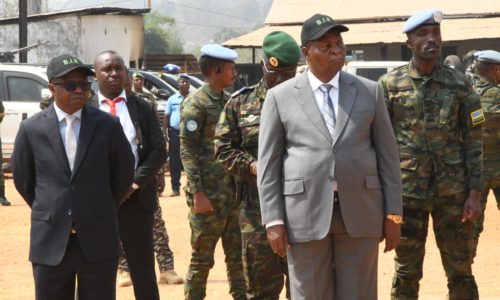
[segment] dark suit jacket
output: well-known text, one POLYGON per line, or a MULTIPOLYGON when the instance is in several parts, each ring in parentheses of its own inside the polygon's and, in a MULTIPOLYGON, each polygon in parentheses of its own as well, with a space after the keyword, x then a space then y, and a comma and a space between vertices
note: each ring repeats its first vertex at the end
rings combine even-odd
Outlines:
MULTIPOLYGON (((156 202, 157 185, 156 174, 165 162, 167 157, 166 146, 162 131, 158 121, 158 117, 150 104, 139 96, 134 93, 129 93, 127 96, 127 107, 132 121, 137 133, 137 138, 139 158, 138 165, 135 171, 134 182, 141 187, 133 194, 131 198, 137 198, 144 209, 148 210, 152 210, 156 207, 157 201, 156 202)), ((92 96, 91 104, 98 108, 99 104, 97 96, 92 96)))
POLYGON ((116 257, 119 253, 119 238, 117 216, 117 208, 132 183, 133 177, 133 155, 118 118, 112 117, 108 114, 88 105, 83 107, 79 138, 73 173, 71 172, 60 133, 56 112, 52 105, 45 110, 22 122, 15 142, 15 146, 11 161, 15 186, 24 199, 32 209, 31 220, 30 260, 34 263, 54 266, 60 263, 65 253, 72 225, 76 227, 78 240, 84 255, 90 261, 98 261, 116 257))

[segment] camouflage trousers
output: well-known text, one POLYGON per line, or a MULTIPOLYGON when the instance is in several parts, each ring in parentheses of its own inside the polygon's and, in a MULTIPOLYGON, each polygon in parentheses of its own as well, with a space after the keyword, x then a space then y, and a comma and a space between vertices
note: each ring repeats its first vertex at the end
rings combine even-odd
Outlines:
POLYGON ((392 284, 391 299, 418 299, 419 282, 423 275, 423 263, 430 215, 433 220, 433 228, 437 245, 439 249, 444 270, 447 277, 449 294, 448 299, 456 300, 471 299, 479 299, 478 290, 471 268, 473 237, 473 223, 469 221, 461 223, 463 206, 467 196, 467 191, 455 195, 446 197, 431 196, 433 205, 431 209, 424 209, 413 206, 419 200, 403 197, 404 223, 401 227, 401 243, 396 249, 395 261, 396 269, 392 284))
MULTIPOLYGON (((163 220, 161 207, 158 203, 153 215, 154 216, 153 223, 153 247, 154 251, 159 268, 160 272, 165 272, 168 270, 174 270, 174 264, 173 253, 169 247, 169 237, 166 228, 164 220, 163 220)), ((118 268, 119 272, 129 272, 127 260, 122 250, 122 255, 120 256, 118 268)))
POLYGON ((483 189, 481 193, 481 203, 482 213, 480 217, 474 224, 474 230, 473 234, 474 242, 473 255, 473 259, 476 255, 479 237, 484 228, 484 214, 486 207, 488 195, 491 189, 493 191, 497 204, 500 210, 500 162, 490 162, 484 161, 483 172, 483 189))
MULTIPOLYGON (((5 197, 5 181, 3 169, 1 163, 0 166, 0 197, 6 198, 5 197)), ((2 144, 1 139, 0 140, 0 162, 4 162, 3 161, 2 144)))
MULTIPOLYGON (((185 299, 190 300, 197 300, 206 298, 206 288, 208 275, 210 270, 214 265, 214 253, 217 242, 221 239, 225 256, 226 270, 230 288, 229 291, 234 299, 246 299, 245 291, 246 287, 243 273, 242 260, 241 232, 239 226, 239 213, 240 209, 239 205, 232 207, 227 206, 224 208, 214 206, 215 211, 207 214, 196 214, 191 211, 189 214, 189 220, 191 231, 191 239, 192 253, 190 263, 186 277, 184 289, 185 299)), ((193 195, 187 192, 188 203, 193 203, 193 195)), ((190 207, 192 211, 192 205, 190 207)))
POLYGON ((262 225, 261 216, 260 212, 249 210, 242 207, 240 218, 240 227, 242 232, 243 260, 243 267, 247 288, 247 299, 252 300, 278 300, 285 282, 284 275, 286 275, 286 283, 287 299, 290 299, 289 290, 290 292, 289 284, 287 260, 275 254, 272 249, 267 239, 267 234, 266 230, 262 225))

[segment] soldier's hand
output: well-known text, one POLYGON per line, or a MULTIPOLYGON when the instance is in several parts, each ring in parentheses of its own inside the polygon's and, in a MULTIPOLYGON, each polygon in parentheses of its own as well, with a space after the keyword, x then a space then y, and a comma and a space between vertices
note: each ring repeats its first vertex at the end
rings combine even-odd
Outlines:
POLYGON ((277 225, 267 228, 267 237, 273 251, 275 253, 281 257, 286 256, 286 248, 290 246, 285 225, 277 225))
POLYGON ((480 192, 476 190, 470 190, 469 193, 468 197, 464 205, 463 209, 462 222, 466 222, 468 220, 472 221, 476 221, 481 215, 482 211, 480 203, 480 192))
POLYGON ((250 166, 250 171, 252 175, 257 176, 257 161, 255 161, 251 163, 250 166))
POLYGON ((158 189, 158 193, 160 196, 163 192, 165 188, 165 179, 164 174, 157 174, 158 189))
POLYGON ((194 196, 194 203, 193 212, 196 213, 201 214, 205 214, 214 211, 211 201, 207 198, 203 192, 196 192, 194 196))
POLYGON ((386 217, 384 221, 383 234, 384 234, 383 239, 385 239, 385 244, 384 253, 388 252, 395 249, 399 244, 400 242, 400 237, 401 231, 400 224, 397 224, 393 221, 387 218, 386 217))

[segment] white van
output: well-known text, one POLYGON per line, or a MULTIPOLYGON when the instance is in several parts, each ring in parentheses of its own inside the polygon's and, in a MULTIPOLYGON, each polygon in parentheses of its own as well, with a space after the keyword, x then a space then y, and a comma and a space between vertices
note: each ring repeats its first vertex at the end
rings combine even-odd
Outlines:
POLYGON ((347 63, 343 70, 346 72, 364 77, 374 81, 378 81, 381 76, 400 66, 407 64, 409 62, 401 61, 352 61, 347 63))
POLYGON ((31 116, 40 111, 39 105, 41 98, 41 93, 42 89, 47 89, 48 85, 48 80, 46 74, 46 67, 33 65, 7 64, 0 64, 0 97, 5 108, 5 116, 0 126, 0 130, 2 141, 2 147, 4 160, 8 160, 12 152, 14 143, 19 127, 21 121, 31 116))

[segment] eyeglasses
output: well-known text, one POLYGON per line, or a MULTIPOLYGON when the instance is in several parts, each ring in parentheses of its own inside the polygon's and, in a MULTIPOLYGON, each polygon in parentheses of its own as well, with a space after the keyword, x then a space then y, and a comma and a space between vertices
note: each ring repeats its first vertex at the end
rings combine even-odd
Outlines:
POLYGON ((265 61, 263 64, 265 72, 270 74, 273 75, 279 75, 277 74, 284 75, 291 75, 295 76, 296 70, 297 69, 281 70, 269 70, 267 67, 265 61))
POLYGON ((50 84, 62 86, 66 91, 70 92, 74 92, 77 88, 77 87, 81 87, 79 88, 84 91, 89 91, 91 88, 92 82, 56 82, 50 84))

